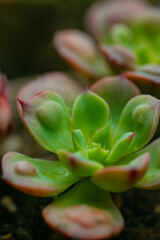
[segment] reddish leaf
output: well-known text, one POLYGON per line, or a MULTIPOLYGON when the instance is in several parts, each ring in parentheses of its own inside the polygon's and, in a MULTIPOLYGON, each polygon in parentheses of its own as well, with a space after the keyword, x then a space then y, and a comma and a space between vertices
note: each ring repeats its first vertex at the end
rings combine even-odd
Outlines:
POLYGON ((45 208, 42 213, 43 217, 49 226, 54 229, 71 238, 87 240, 108 239, 117 235, 123 228, 124 223, 121 215, 114 205, 110 197, 109 193, 105 191, 98 188, 88 180, 81 181, 77 184, 69 191, 63 195, 56 201, 52 203, 45 208))

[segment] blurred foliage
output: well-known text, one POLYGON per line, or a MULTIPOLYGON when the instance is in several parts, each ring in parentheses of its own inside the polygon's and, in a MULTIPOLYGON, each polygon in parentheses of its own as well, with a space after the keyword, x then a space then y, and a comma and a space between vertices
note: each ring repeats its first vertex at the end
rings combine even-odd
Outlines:
MULTIPOLYGON (((53 49, 52 46, 52 40, 53 34, 57 29, 72 28, 76 28, 83 29, 83 20, 85 11, 95 0, 83 0, 79 1, 73 0, 23 0, 23 2, 20 0, 0 0, 0 68, 9 78, 13 78, 26 75, 37 74, 53 70, 67 70, 68 67, 53 49)), ((152 0, 155 4, 159 2, 159 0, 152 0)))

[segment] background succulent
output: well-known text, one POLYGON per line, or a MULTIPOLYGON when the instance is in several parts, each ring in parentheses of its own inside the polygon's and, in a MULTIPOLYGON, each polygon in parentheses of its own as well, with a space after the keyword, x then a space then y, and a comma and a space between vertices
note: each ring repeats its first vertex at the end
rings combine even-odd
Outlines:
POLYGON ((26 100, 19 100, 22 108, 25 125, 38 143, 47 150, 58 154, 59 161, 51 161, 31 158, 15 152, 9 152, 2 159, 3 178, 6 182, 18 189, 26 193, 42 197, 59 195, 54 202, 48 205, 42 212, 43 217, 49 226, 70 237, 82 239, 101 239, 113 237, 119 233, 123 228, 124 223, 121 215, 112 201, 109 192, 123 192, 134 186, 139 188, 150 189, 158 188, 160 185, 159 169, 160 141, 159 139, 145 147, 149 143, 155 132, 159 120, 160 104, 159 100, 149 95, 140 95, 139 89, 132 83, 125 78, 116 77, 114 78, 106 78, 94 84, 90 91, 86 88, 76 99, 73 105, 72 114, 68 110, 62 98, 56 93, 49 91, 44 91, 26 100), (64 194, 58 195, 63 192, 64 194))
POLYGON ((9 88, 6 76, 5 75, 0 73, 0 138, 1 138, 5 136, 11 131, 13 123, 12 125, 12 122, 11 111, 9 99, 9 88))
POLYGON ((54 40, 54 44, 59 54, 71 65, 91 81, 94 81, 103 76, 119 74, 126 72, 125 76, 138 85, 143 93, 149 93, 159 98, 160 83, 160 57, 159 53, 160 41, 159 27, 160 21, 160 10, 147 3, 144 1, 115 0, 113 1, 104 1, 93 4, 88 11, 86 15, 85 23, 88 31, 91 33, 98 43, 97 47, 95 43, 88 35, 76 30, 65 30, 56 33, 54 40))

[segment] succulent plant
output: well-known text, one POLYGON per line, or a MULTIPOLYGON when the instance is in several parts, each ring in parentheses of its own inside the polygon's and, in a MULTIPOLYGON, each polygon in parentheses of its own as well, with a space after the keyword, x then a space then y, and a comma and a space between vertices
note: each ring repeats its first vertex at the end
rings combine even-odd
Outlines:
POLYGON ((13 125, 12 122, 11 111, 9 99, 9 87, 8 85, 6 76, 4 74, 0 74, 0 138, 1 138, 7 135, 11 130, 13 125))
POLYGON ((89 9, 86 15, 85 23, 88 30, 98 42, 98 47, 95 43, 88 35, 76 30, 66 30, 57 32, 54 38, 54 44, 58 52, 66 61, 90 80, 94 81, 102 77, 109 75, 121 74, 125 72, 126 77, 137 84, 143 93, 148 93, 159 98, 160 84, 160 55, 158 54, 160 46, 160 35, 159 31, 160 21, 160 12, 159 8, 154 7, 145 1, 115 0, 104 1, 93 4, 89 9))
POLYGON ((19 100, 22 107, 24 122, 29 131, 38 143, 44 148, 49 151, 57 154, 59 160, 55 161, 50 160, 34 159, 15 152, 10 152, 5 154, 2 161, 3 180, 21 191, 31 195, 43 197, 50 196, 57 196, 54 201, 44 208, 42 215, 44 219, 50 227, 69 237, 79 239, 107 239, 116 236, 123 229, 124 223, 123 217, 112 201, 110 196, 110 192, 122 192, 127 190, 132 187, 147 189, 155 189, 160 187, 160 138, 153 142, 149 143, 155 132, 158 123, 160 110, 160 101, 154 97, 147 95, 141 95, 138 88, 124 77, 114 77, 110 78, 105 78, 93 85, 89 91, 86 86, 84 91, 77 97, 73 105, 72 114, 67 108, 63 100, 58 94, 51 91, 44 91, 26 100, 19 100))

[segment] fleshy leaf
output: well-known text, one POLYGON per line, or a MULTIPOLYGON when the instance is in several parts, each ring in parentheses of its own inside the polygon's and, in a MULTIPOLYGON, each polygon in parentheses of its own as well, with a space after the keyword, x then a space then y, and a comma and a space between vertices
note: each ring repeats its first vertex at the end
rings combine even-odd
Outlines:
POLYGON ((102 98, 91 92, 87 90, 78 97, 75 102, 73 106, 72 117, 73 115, 73 120, 75 127, 82 130, 83 134, 86 138, 91 138, 95 131, 101 128, 107 124, 109 113, 109 108, 107 104, 102 98))
POLYGON ((160 65, 155 65, 151 64, 142 67, 136 71, 134 72, 127 72, 123 74, 128 78, 128 79, 132 81, 141 89, 142 93, 146 94, 150 94, 158 98, 160 98, 160 65))
POLYGON ((94 240, 99 239, 108 239, 117 235, 121 232, 124 226, 124 222, 122 217, 120 213, 116 208, 110 197, 109 193, 97 187, 87 179, 85 179, 76 184, 71 190, 64 194, 58 199, 54 202, 49 205, 42 211, 42 215, 47 224, 52 228, 60 232, 69 238, 80 239, 94 240))
POLYGON ((60 31, 55 34, 54 40, 54 44, 58 52, 69 64, 86 77, 89 77, 92 81, 107 74, 107 65, 98 51, 94 42, 90 36, 80 31, 71 29, 70 30, 66 30, 60 31))
MULTIPOLYGON (((48 90, 53 91, 59 94, 64 100, 66 104, 70 107, 73 103, 74 100, 81 90, 81 86, 68 75, 62 72, 52 72, 45 74, 36 78, 37 79, 30 81, 32 82, 27 83, 21 87, 18 93, 18 98, 24 100, 25 100, 38 93, 42 91, 48 90)), ((21 117, 22 119, 23 117, 22 110, 21 106, 18 101, 18 110, 21 117)))
POLYGON ((66 167, 75 174, 79 176, 84 176, 82 177, 90 176, 96 171, 101 169, 104 167, 101 164, 91 160, 87 158, 83 152, 81 152, 71 153, 64 150, 59 150, 58 155, 59 158, 63 165, 66 167))
POLYGON ((124 77, 122 76, 116 76, 114 77, 108 77, 104 78, 93 85, 92 84, 91 90, 97 94, 105 100, 108 104, 110 109, 110 113, 112 120, 112 128, 115 132, 115 128, 119 120, 120 116, 121 113, 124 107, 129 100, 137 95, 141 94, 140 93, 139 89, 133 84, 124 77))
POLYGON ((106 126, 102 128, 97 130, 93 136, 92 139, 93 141, 101 145, 101 147, 109 150, 111 148, 112 144, 112 140, 111 125, 111 120, 106 126))
POLYGON ((104 44, 102 44, 101 46, 100 44, 100 49, 103 54, 105 57, 109 65, 113 71, 117 74, 121 73, 125 71, 131 70, 135 70, 136 66, 136 60, 134 55, 128 48, 124 48, 126 47, 120 45, 116 45, 108 46, 104 44))
POLYGON ((125 155, 127 155, 128 149, 135 135, 133 132, 129 132, 127 133, 126 133, 119 138, 115 143, 106 159, 105 163, 106 165, 110 165, 114 163, 119 159, 125 155))
POLYGON ((37 159, 30 158, 22 154, 13 152, 10 152, 5 154, 2 160, 2 170, 3 172, 2 179, 9 184, 21 191, 25 193, 37 196, 43 197, 56 195, 62 192, 74 183, 80 179, 73 174, 69 170, 61 165, 61 163, 57 161, 51 161, 47 160, 37 159))
POLYGON ((73 147, 70 122, 68 112, 64 103, 61 97, 57 94, 51 91, 44 91, 34 96, 28 100, 24 101, 20 101, 21 105, 22 105, 24 121, 26 126, 37 142, 43 147, 48 150, 52 152, 56 152, 62 148, 70 150, 73 150, 73 147))
POLYGON ((157 99, 149 95, 141 95, 136 97, 135 97, 128 102, 123 111, 121 115, 119 123, 115 132, 114 140, 116 140, 125 133, 130 131, 135 133, 135 136, 128 150, 128 153, 130 153, 138 150, 144 146, 150 141, 154 134, 158 124, 160 111, 160 101, 157 99))
POLYGON ((146 189, 159 189, 160 187, 160 138, 151 143, 146 147, 139 151, 125 158, 120 161, 120 164, 129 164, 132 160, 132 159, 148 152, 150 153, 150 164, 147 172, 144 176, 135 186, 139 188, 146 189))
POLYGON ((127 190, 130 188, 143 177, 147 170, 149 165, 150 160, 150 156, 149 153, 145 153, 131 160, 133 161, 129 163, 130 164, 113 166, 106 167, 101 170, 96 172, 92 177, 92 181, 98 186, 108 191, 115 192, 122 192, 127 190))
POLYGON ((82 152, 86 150, 85 138, 84 137, 82 131, 78 129, 79 130, 72 130, 72 134, 73 142, 75 149, 76 150, 82 151, 82 152))

